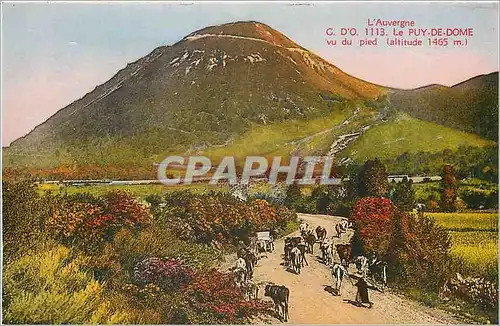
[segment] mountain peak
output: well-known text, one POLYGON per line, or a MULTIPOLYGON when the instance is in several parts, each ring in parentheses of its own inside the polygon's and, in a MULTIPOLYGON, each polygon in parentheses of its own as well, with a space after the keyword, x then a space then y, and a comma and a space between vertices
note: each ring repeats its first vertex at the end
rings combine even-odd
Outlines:
POLYGON ((255 21, 239 21, 218 25, 210 26, 194 32, 185 37, 185 40, 195 39, 203 37, 213 37, 222 36, 238 38, 260 40, 271 44, 288 48, 301 48, 299 45, 281 33, 269 26, 263 23, 255 21))

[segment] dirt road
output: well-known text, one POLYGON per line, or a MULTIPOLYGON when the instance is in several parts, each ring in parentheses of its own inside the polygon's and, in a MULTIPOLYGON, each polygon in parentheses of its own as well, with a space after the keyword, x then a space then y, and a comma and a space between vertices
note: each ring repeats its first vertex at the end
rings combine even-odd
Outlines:
MULTIPOLYGON (((273 282, 280 285, 286 285, 290 290, 289 323, 296 324, 395 324, 404 323, 419 324, 464 323, 440 310, 424 307, 412 301, 388 292, 382 293, 370 291, 370 298, 374 305, 372 309, 357 307, 343 300, 346 299, 354 300, 357 291, 348 279, 344 279, 341 296, 335 296, 326 291, 324 287, 333 285, 329 269, 315 255, 320 255, 319 244, 315 245, 314 256, 309 254, 307 258, 309 265, 304 267, 299 275, 288 272, 284 266, 280 265, 283 261, 282 257, 284 245, 283 239, 276 241, 276 250, 258 262, 254 275, 255 282, 273 282)), ((331 216, 299 214, 299 218, 305 221, 314 228, 318 225, 325 227, 330 238, 334 233, 334 226, 341 218, 331 216)), ((335 243, 347 242, 352 234, 351 230, 340 239, 334 238, 335 243)), ((338 255, 334 254, 334 261, 339 261, 338 255)), ((264 295, 262 290, 260 296, 264 295)))

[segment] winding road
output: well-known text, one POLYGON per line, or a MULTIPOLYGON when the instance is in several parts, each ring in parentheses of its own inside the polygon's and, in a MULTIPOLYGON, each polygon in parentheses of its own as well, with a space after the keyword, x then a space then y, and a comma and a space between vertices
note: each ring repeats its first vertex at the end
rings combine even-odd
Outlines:
MULTIPOLYGON (((254 282, 259 283, 271 282, 287 286, 290 290, 289 314, 290 318, 288 323, 295 324, 398 324, 402 323, 411 324, 463 324, 464 322, 440 310, 425 307, 413 301, 389 292, 379 293, 374 291, 370 291, 370 298, 374 305, 372 309, 357 307, 343 299, 355 299, 356 289, 348 279, 344 279, 341 296, 335 296, 326 291, 324 287, 332 285, 332 279, 329 268, 322 263, 316 255, 320 255, 319 245, 315 244, 314 255, 307 255, 309 266, 303 267, 300 275, 296 275, 288 271, 281 265, 284 246, 284 240, 280 239, 275 242, 276 250, 272 253, 268 253, 266 257, 260 259, 254 273, 254 282)), ((298 214, 300 218, 314 228, 320 224, 327 229, 328 237, 333 236, 335 225, 342 219, 339 217, 320 215, 298 214)), ((352 231, 348 229, 348 233, 341 238, 333 238, 335 243, 346 243, 352 235, 352 231)), ((338 255, 334 254, 334 261, 339 261, 338 255)), ((263 291, 261 287, 259 297, 263 297, 263 291)), ((276 323, 279 321, 275 320, 269 322, 276 323)))

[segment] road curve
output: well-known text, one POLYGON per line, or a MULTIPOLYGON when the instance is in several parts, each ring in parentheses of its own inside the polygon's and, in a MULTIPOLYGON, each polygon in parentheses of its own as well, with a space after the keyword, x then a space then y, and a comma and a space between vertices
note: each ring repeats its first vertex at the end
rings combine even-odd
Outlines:
MULTIPOLYGON (((329 269, 315 256, 320 254, 319 245, 315 244, 314 255, 308 254, 307 259, 310 265, 303 268, 299 276, 287 271, 285 267, 281 265, 284 245, 282 238, 276 242, 276 250, 258 261, 254 274, 255 282, 273 282, 277 284, 287 286, 290 290, 289 323, 294 324, 440 324, 457 324, 463 322, 443 311, 422 306, 415 302, 388 292, 382 293, 370 291, 370 298, 374 305, 372 309, 356 307, 343 299, 355 299, 356 289, 346 278, 342 286, 342 292, 340 296, 335 296, 326 291, 324 287, 333 285, 329 269)), ((327 229, 328 237, 333 236, 335 224, 342 218, 332 216, 320 215, 298 214, 300 219, 305 221, 314 228, 320 224, 327 229)), ((341 239, 334 238, 335 243, 345 243, 353 235, 350 229, 341 239)), ((334 260, 338 262, 338 256, 334 255, 334 260)), ((259 294, 262 298, 263 291, 259 294)))

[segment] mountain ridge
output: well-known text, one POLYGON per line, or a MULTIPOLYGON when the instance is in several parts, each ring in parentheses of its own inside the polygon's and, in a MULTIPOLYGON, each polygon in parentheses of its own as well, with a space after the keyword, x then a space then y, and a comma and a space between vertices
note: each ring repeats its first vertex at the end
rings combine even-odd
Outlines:
POLYGON ((463 131, 477 134, 488 139, 498 141, 498 80, 499 76, 498 71, 475 76, 449 87, 441 85, 433 85, 410 90, 393 90, 389 96, 392 105, 416 118, 436 123, 463 131))
MULTIPOLYGON (((364 116, 351 127, 343 127, 348 133, 350 128, 364 128, 363 125, 380 119, 394 102, 394 90, 352 76, 265 24, 252 21, 209 26, 190 33, 176 43, 158 47, 148 54, 127 65, 108 80, 57 112, 26 135, 13 141, 8 149, 9 164, 56 166, 63 164, 138 164, 149 165, 160 160, 168 154, 197 151, 201 148, 230 146, 233 140, 260 126, 281 126, 275 128, 305 128, 313 134, 334 130, 330 124, 348 124, 341 117, 351 116, 362 109, 364 116)), ((308 137, 302 132, 290 132, 300 138, 308 137)), ((293 143, 293 139, 284 139, 284 144, 293 143)), ((260 144, 256 145, 254 154, 258 154, 260 144)), ((272 152, 273 146, 265 145, 272 152)), ((291 133, 283 129, 279 133, 291 133)), ((325 142, 322 148, 329 148, 325 142)), ((253 132, 252 137, 260 137, 253 132)))

